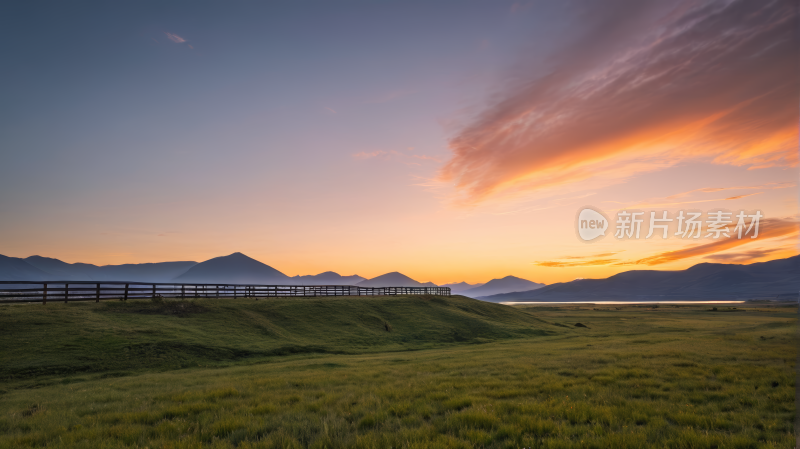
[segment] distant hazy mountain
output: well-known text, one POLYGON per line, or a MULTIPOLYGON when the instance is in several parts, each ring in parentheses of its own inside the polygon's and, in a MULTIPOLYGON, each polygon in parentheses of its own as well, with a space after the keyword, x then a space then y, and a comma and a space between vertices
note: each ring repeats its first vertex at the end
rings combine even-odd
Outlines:
POLYGON ((800 255, 789 258, 745 265, 731 264, 702 263, 684 270, 674 271, 636 270, 620 273, 605 279, 585 279, 564 283, 553 284, 537 290, 481 297, 480 299, 494 302, 513 301, 617 301, 720 300, 737 300, 775 297, 779 295, 796 298, 800 289, 800 255))
POLYGON ((444 284, 440 287, 447 287, 451 289, 451 293, 455 293, 462 292, 466 290, 484 285, 483 283, 469 284, 465 282, 461 282, 457 283, 444 284))
POLYGON ((498 294, 513 292, 528 291, 544 287, 546 285, 512 276, 506 276, 506 277, 492 280, 483 285, 462 291, 458 294, 474 298, 498 294))
POLYGON ((116 265, 100 266, 98 272, 102 274, 104 280, 124 280, 150 282, 171 282, 175 277, 184 273, 189 269, 197 265, 197 262, 183 261, 185 262, 170 262, 116 265))
POLYGON ((55 281, 128 281, 132 282, 250 284, 279 285, 325 285, 400 286, 437 286, 432 282, 420 283, 399 273, 389 273, 374 279, 368 284, 366 279, 357 275, 343 276, 331 271, 310 275, 290 277, 263 263, 237 252, 228 256, 214 258, 201 263, 193 262, 171 262, 98 266, 84 263, 67 263, 57 259, 39 256, 32 256, 24 259, 4 256, 0 255, 0 280, 55 281))
POLYGON ((31 256, 24 259, 25 261, 50 275, 48 280, 78 280, 85 281, 94 280, 90 273, 99 267, 80 263, 70 264, 62 261, 58 259, 39 256, 31 256))
POLYGON ((169 282, 175 277, 184 273, 198 262, 171 262, 115 265, 96 266, 91 264, 79 263, 70 264, 57 259, 38 256, 32 256, 25 259, 31 265, 50 274, 48 280, 104 281, 158 282, 169 282))
POLYGON ((48 280, 51 275, 31 265, 23 259, 0 255, 0 281, 37 281, 48 280))
POLYGON ((174 278, 172 282, 181 283, 192 283, 265 284, 288 285, 293 283, 290 277, 271 267, 238 252, 230 255, 215 258, 196 264, 183 274, 174 278))
POLYGON ((358 275, 346 276, 342 276, 337 273, 329 271, 315 275, 294 276, 290 279, 293 284, 304 285, 354 285, 366 279, 358 275))
POLYGON ((410 278, 398 272, 392 272, 377 277, 360 282, 356 285, 363 287, 412 287, 435 286, 435 284, 429 283, 426 285, 410 278))

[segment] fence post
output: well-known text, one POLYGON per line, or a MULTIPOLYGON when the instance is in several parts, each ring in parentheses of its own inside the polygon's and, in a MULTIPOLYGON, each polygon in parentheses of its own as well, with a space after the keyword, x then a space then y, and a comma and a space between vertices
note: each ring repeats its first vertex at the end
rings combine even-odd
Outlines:
POLYGON ((98 302, 99 304, 100 296, 100 283, 97 283, 96 286, 96 302, 98 302))
POLYGON ((47 283, 44 283, 43 286, 43 305, 46 305, 47 299, 47 283))
POLYGON ((156 286, 154 283, 152 286, 152 297, 155 297, 156 295, 156 286))
POLYGON ((125 284, 124 297, 123 301, 127 301, 128 297, 128 294, 129 284, 125 284))
POLYGON ((185 299, 185 285, 181 285, 181 298, 184 299, 185 299))
POLYGON ((64 300, 65 305, 68 301, 68 289, 69 283, 65 284, 64 299, 64 300))
POLYGON ((236 289, 237 288, 235 284, 233 287, 233 294, 234 300, 237 296, 236 289))

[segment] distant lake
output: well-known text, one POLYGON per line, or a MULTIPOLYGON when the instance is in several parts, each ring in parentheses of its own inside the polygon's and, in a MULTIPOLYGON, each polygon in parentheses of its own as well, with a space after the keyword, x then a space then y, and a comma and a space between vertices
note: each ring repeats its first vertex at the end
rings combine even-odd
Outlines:
POLYGON ((728 301, 560 301, 538 302, 528 302, 524 301, 518 302, 502 302, 499 304, 510 305, 547 305, 570 304, 584 304, 607 305, 618 305, 649 304, 738 304, 746 302, 739 300, 738 301, 730 300, 728 301))

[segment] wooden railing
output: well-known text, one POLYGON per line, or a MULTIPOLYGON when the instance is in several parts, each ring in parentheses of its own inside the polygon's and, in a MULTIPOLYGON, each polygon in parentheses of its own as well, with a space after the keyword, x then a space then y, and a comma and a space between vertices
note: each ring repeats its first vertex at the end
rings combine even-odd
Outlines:
POLYGON ((207 297, 211 298, 240 297, 260 298, 268 297, 362 296, 407 295, 426 294, 444 296, 451 296, 450 287, 365 287, 341 285, 321 285, 309 286, 287 285, 217 284, 195 284, 75 281, 47 281, 43 282, 23 281, 0 281, 0 303, 41 302, 45 304, 49 301, 67 302, 72 301, 95 301, 115 299, 123 300, 141 298, 165 297, 176 298, 190 298, 207 297))

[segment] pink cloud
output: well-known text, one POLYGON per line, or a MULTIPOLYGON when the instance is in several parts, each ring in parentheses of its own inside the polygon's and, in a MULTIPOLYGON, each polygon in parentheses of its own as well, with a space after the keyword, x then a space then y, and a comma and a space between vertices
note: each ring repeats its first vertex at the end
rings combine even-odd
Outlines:
POLYGON ((167 37, 167 38, 176 43, 185 43, 186 41, 185 39, 175 34, 167 32, 164 33, 167 37))

